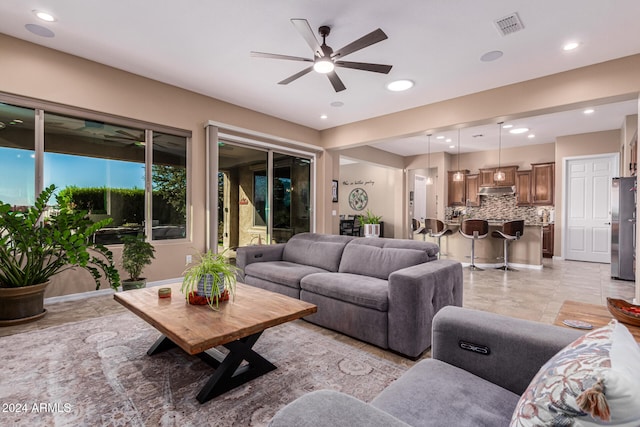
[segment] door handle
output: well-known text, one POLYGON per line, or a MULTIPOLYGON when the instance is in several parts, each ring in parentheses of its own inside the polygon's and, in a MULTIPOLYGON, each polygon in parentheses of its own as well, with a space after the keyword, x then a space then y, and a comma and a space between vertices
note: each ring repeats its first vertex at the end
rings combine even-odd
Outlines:
POLYGON ((611 222, 607 222, 605 223, 603 224, 605 225, 611 225, 611 222))

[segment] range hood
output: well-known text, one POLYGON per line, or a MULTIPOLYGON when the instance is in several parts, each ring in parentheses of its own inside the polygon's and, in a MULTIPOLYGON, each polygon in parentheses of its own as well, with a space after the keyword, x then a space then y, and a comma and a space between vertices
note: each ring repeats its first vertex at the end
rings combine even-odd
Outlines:
POLYGON ((515 186, 502 186, 498 187, 480 187, 478 194, 482 196, 496 196, 511 195, 515 194, 515 186))

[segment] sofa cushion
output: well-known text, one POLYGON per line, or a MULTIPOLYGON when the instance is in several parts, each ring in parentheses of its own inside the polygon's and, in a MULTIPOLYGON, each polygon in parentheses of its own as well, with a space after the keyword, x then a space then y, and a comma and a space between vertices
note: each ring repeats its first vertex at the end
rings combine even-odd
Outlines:
POLYGON ((640 352, 640 348, 628 330, 621 324, 614 320, 608 325, 590 332, 574 341, 559 352, 542 367, 522 396, 513 415, 511 427, 524 427, 544 425, 617 426, 631 427, 640 425, 640 352))
POLYGON ((335 299, 351 303, 360 306, 374 309, 385 312, 388 310, 388 281, 372 277, 345 273, 316 273, 304 277, 301 281, 300 286, 303 290, 335 299))
POLYGON ((395 248, 398 249, 413 249, 423 251, 427 254, 429 260, 437 259, 437 253, 439 252, 439 248, 437 244, 430 242, 415 240, 404 239, 384 238, 356 238, 350 243, 361 245, 372 246, 389 249, 395 248))
POLYGON ((292 238, 286 243, 283 254, 283 260, 294 263, 308 265, 320 268, 324 270, 333 272, 337 272, 346 242, 339 242, 311 240, 304 238, 292 238))
POLYGON ((374 277, 385 280, 388 280, 390 274, 398 270, 428 261, 428 256, 426 252, 415 249, 383 248, 361 244, 353 244, 356 242, 351 242, 345 247, 339 269, 339 273, 348 273, 374 277))
POLYGON ((425 359, 415 365, 397 380, 391 384, 372 401, 371 405, 380 409, 413 426, 445 426, 468 427, 488 426, 495 427, 508 425, 513 411, 518 401, 518 395, 461 369, 435 359, 425 359))
POLYGON ((252 276, 298 289, 300 288, 300 282, 303 277, 315 273, 326 272, 326 270, 311 266, 298 264, 284 261, 272 261, 268 262, 260 262, 247 265, 244 271, 246 276, 252 276))

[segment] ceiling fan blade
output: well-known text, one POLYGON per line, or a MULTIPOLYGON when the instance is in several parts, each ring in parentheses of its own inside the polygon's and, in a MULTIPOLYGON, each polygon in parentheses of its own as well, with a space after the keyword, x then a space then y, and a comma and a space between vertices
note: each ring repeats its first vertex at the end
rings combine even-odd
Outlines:
POLYGON ((267 53, 259 52, 253 52, 253 51, 249 53, 253 57, 257 57, 273 59, 278 59, 298 61, 310 62, 314 61, 311 59, 293 56, 284 55, 267 53))
POLYGON ((387 74, 389 73, 392 67, 391 65, 376 64, 368 63, 357 62, 343 61, 335 61, 335 65, 338 67, 349 68, 380 73, 387 74))
POLYGON ((384 40, 388 38, 386 34, 379 27, 378 29, 345 46, 342 48, 335 51, 332 55, 332 59, 340 58, 374 44, 384 40))
POLYGON ((341 80, 335 72, 336 71, 333 71, 327 74, 327 75, 336 93, 344 90, 347 89, 341 80))
POLYGON ((292 24, 294 25, 297 30, 305 40, 316 56, 323 57, 324 54, 319 43, 314 34, 314 33, 306 19, 291 19, 292 24))
POLYGON ((301 77, 307 74, 313 70, 313 66, 311 66, 279 82, 277 83, 283 85, 284 85, 288 84, 301 77))

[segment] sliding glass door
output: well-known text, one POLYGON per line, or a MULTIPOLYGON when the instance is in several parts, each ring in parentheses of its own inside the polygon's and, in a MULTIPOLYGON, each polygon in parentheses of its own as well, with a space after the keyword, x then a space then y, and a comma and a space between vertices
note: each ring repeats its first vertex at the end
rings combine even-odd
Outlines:
POLYGON ((286 242, 294 234, 311 230, 311 158, 277 152, 266 147, 250 146, 234 142, 220 140, 218 144, 218 196, 217 201, 218 233, 218 243, 219 249, 235 248, 240 246, 286 242))

